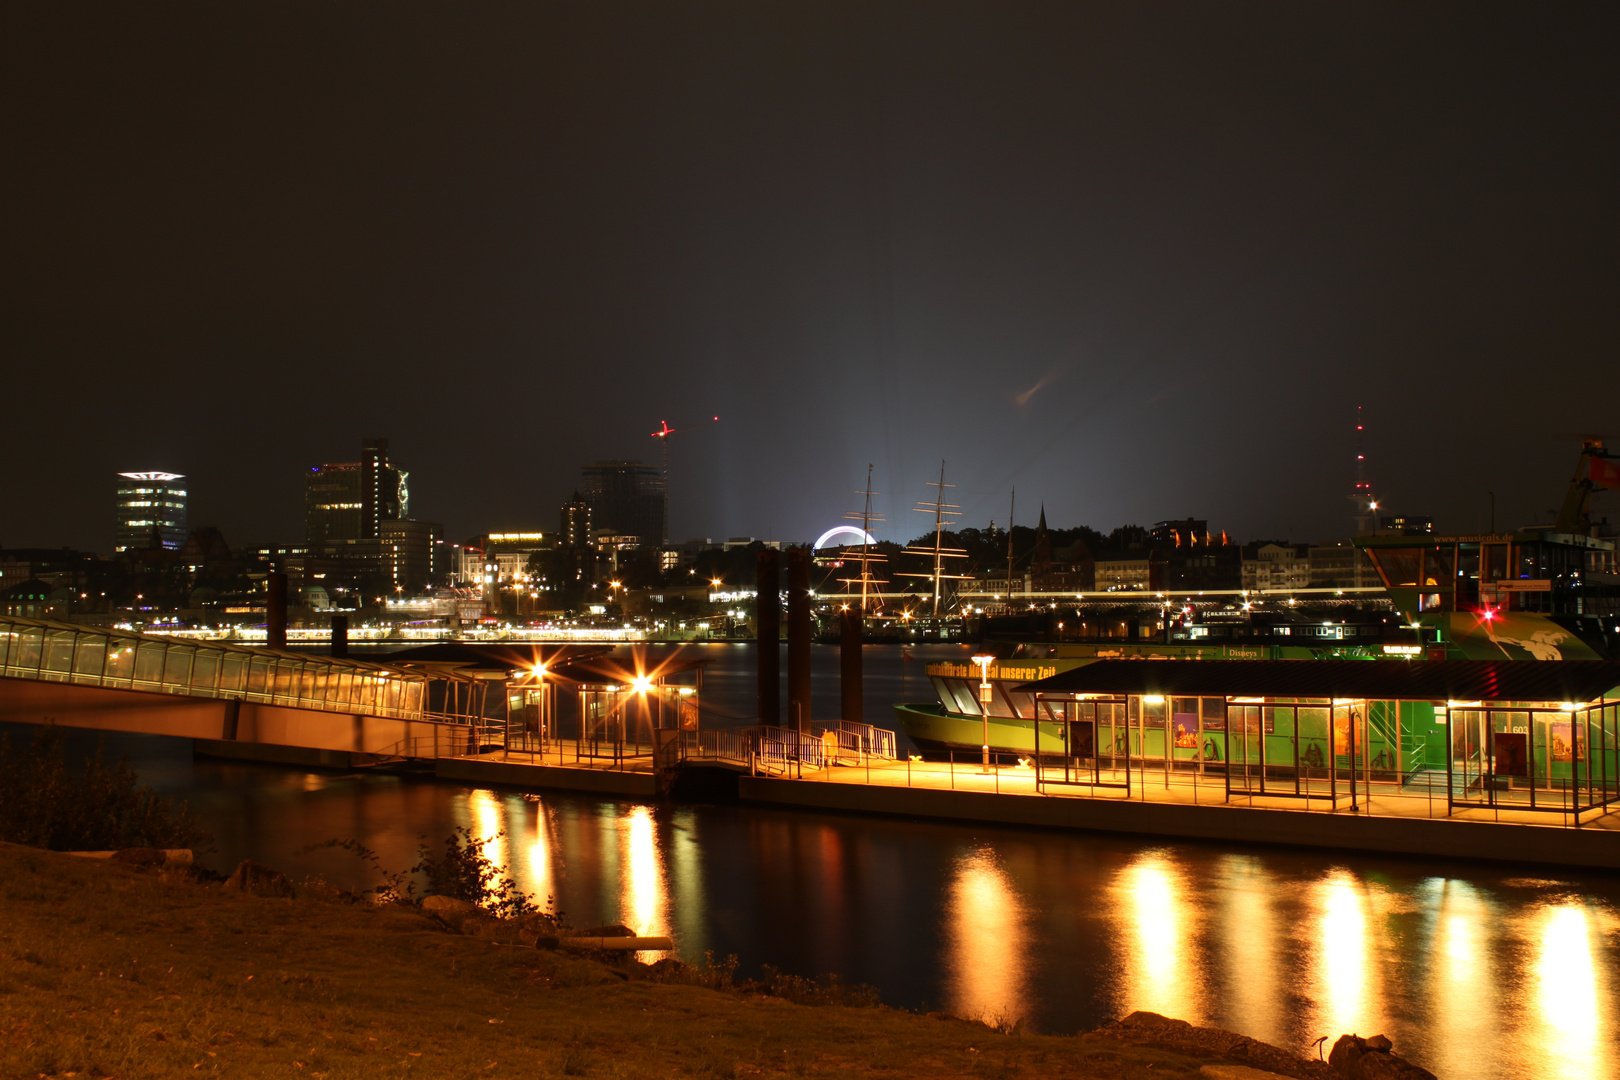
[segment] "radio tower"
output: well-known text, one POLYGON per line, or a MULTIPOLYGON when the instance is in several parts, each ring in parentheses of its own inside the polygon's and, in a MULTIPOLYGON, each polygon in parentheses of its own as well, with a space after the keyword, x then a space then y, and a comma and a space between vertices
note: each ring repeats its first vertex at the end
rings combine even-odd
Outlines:
POLYGON ((1376 527, 1378 504, 1368 478, 1365 455, 1363 409, 1359 404, 1356 408, 1355 443, 1356 464, 1354 489, 1350 497, 1354 508, 1353 517, 1358 535, 1372 533, 1376 527))

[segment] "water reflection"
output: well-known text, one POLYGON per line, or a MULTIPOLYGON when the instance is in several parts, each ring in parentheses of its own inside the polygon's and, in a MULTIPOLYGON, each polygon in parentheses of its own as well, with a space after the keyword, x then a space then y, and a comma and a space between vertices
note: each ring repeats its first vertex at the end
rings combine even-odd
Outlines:
POLYGON ((1190 939, 1195 932, 1192 898, 1179 869, 1163 851, 1144 852, 1120 873, 1113 889, 1113 912, 1121 940, 1127 944, 1119 995, 1122 1011, 1148 1010, 1198 1023, 1203 1021, 1207 1011, 1203 973, 1190 939))
POLYGON ((1283 1028, 1283 1002, 1279 977, 1278 943, 1282 937, 1272 901, 1278 883, 1264 870, 1261 860, 1252 856, 1230 855, 1220 861, 1219 893, 1221 900, 1214 925, 1220 948, 1226 994, 1220 1010, 1222 1025, 1266 1042, 1283 1043, 1292 1035, 1283 1028))
POLYGON ((508 867, 512 865, 506 816, 499 797, 487 790, 475 790, 468 795, 467 806, 471 819, 468 824, 474 840, 482 840, 481 853, 496 866, 508 867))
POLYGON ((1613 1074, 1613 1050, 1609 1040, 1600 1041, 1599 979, 1592 951, 1592 929, 1586 907, 1575 903, 1563 903, 1543 909, 1531 924, 1535 947, 1532 1017, 1527 1018, 1528 1040, 1535 1047, 1543 1062, 1542 1076, 1549 1078, 1582 1078, 1613 1074))
POLYGON ((651 808, 644 806, 626 807, 620 822, 621 864, 626 868, 621 881, 621 921, 640 936, 668 935, 668 899, 663 866, 663 857, 655 832, 655 824, 651 808))
POLYGON ((1318 912, 1314 949, 1315 1008, 1311 1010, 1311 1020, 1318 1033, 1327 1033, 1330 1041, 1339 1034, 1354 1032, 1366 1034, 1381 1031, 1382 1011, 1374 1005, 1379 1001, 1376 965, 1370 962, 1369 905, 1367 886, 1347 870, 1337 867, 1312 887, 1312 904, 1318 912))
MULTIPOLYGON (((1305 1050, 1316 1035, 1379 1031, 1444 1080, 1620 1076, 1614 1033, 1620 879, 1570 870, 1557 882, 1505 877, 1488 866, 1361 856, 1327 857, 1320 853, 1201 844, 1150 844, 1127 838, 706 806, 654 809, 578 796, 475 792, 461 785, 382 775, 347 776, 193 759, 189 742, 113 737, 112 757, 127 749, 143 781, 189 801, 217 841, 207 865, 227 872, 248 857, 297 877, 317 873, 343 888, 370 887, 377 875, 344 851, 306 847, 349 837, 376 851, 385 872, 413 865, 419 836, 438 846, 455 825, 487 837, 506 825, 513 875, 524 890, 553 895, 576 927, 616 922, 676 937, 683 958, 736 953, 747 976, 767 963, 806 977, 832 971, 852 982, 871 982, 895 1005, 1028 1017, 1042 1031, 1095 1028, 1129 1008, 1149 1007, 1305 1050)), ((11 727, 12 742, 27 741, 29 728, 11 727)), ((89 754, 100 735, 80 739, 89 754)))
POLYGON ((958 858, 947 891, 945 908, 950 1012, 966 1018, 1011 1021, 1032 1016, 1027 981, 1031 942, 1026 923, 1026 908, 992 849, 981 848, 958 858))
POLYGON ((1496 944, 1494 931, 1495 915, 1491 905, 1466 881, 1448 880, 1433 882, 1439 887, 1431 902, 1435 903, 1430 994, 1433 1006, 1429 1014, 1434 1037, 1429 1044, 1442 1049, 1459 1075, 1488 1075, 1490 1039, 1496 1037, 1495 1018, 1501 1003, 1495 989, 1500 985, 1492 962, 1496 944))
POLYGON ((554 812, 541 796, 528 800, 534 814, 533 838, 528 848, 526 861, 522 868, 526 873, 526 880, 519 881, 522 888, 533 894, 541 907, 557 897, 558 890, 554 863, 556 846, 554 812))

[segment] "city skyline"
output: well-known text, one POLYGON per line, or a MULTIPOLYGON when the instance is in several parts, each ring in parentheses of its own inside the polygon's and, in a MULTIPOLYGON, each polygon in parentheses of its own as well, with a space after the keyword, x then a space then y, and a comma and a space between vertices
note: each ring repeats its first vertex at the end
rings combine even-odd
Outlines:
POLYGON ((0 477, 5 505, 38 509, 0 528, 6 544, 105 544, 105 476, 134 469, 185 472, 196 491, 189 514, 251 542, 297 537, 301 465, 348 459, 358 433, 387 430, 412 464, 417 515, 468 532, 548 522, 586 460, 660 458, 653 431, 723 417, 671 442, 669 535, 815 536, 843 516, 873 463, 878 510, 898 524, 944 458, 967 522, 1000 521, 1013 485, 1057 519, 1100 527, 1195 514, 1245 536, 1340 536, 1353 475, 1353 409, 1365 406, 1369 473, 1386 506, 1465 530, 1486 524, 1527 525, 1556 505, 1582 436, 1613 428, 1615 153, 1607 131, 1616 78, 1602 50, 1616 18, 1609 7, 1340 7, 1138 10, 1035 3, 1008 11, 960 8, 920 21, 905 6, 739 10, 457 12, 453 32, 431 8, 107 12, 89 24, 43 8, 19 17, 4 75, 17 167, 0 182, 12 207, 4 316, 17 401, 31 401, 0 435, 0 449, 32 466, 0 477))

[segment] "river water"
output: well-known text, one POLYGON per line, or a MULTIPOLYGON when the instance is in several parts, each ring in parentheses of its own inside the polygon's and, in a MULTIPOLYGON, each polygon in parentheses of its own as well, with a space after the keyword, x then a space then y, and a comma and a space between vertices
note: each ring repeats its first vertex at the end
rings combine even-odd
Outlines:
MULTIPOLYGON (((1387 1033, 1399 1049, 1446 1079, 1620 1077, 1616 1039, 1620 984, 1620 876, 1528 868, 715 806, 659 806, 559 794, 495 791, 383 774, 341 774, 193 759, 184 740, 114 735, 110 749, 128 754, 148 784, 189 800, 217 839, 208 861, 224 870, 248 856, 297 877, 318 874, 347 887, 373 884, 371 872, 344 851, 301 849, 330 839, 355 839, 375 850, 386 868, 408 867, 422 838, 436 842, 460 824, 489 839, 486 849, 527 891, 553 900, 575 926, 619 921, 642 933, 673 935, 683 959, 736 954, 746 975, 768 964, 793 974, 836 973, 847 981, 874 984, 888 1004, 994 1019, 1019 1019, 1045 1033, 1086 1030, 1135 1009, 1149 1009, 1306 1051, 1318 1035, 1387 1033)), ((896 648, 868 647, 868 721, 893 700, 931 698, 920 665, 962 648, 914 647, 906 664, 896 648)), ((715 660, 704 686, 712 704, 741 718, 753 714, 751 646, 705 646, 715 660)), ((817 649, 818 715, 836 710, 836 649, 817 649)))

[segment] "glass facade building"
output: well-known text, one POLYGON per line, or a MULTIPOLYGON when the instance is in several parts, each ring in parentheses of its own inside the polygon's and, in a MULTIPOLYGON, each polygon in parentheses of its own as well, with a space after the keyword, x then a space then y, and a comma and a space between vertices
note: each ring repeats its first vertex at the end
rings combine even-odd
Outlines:
POLYGON ((184 475, 163 472, 148 471, 119 473, 116 487, 117 521, 114 551, 147 550, 158 546, 175 551, 184 546, 187 536, 187 484, 184 475))

